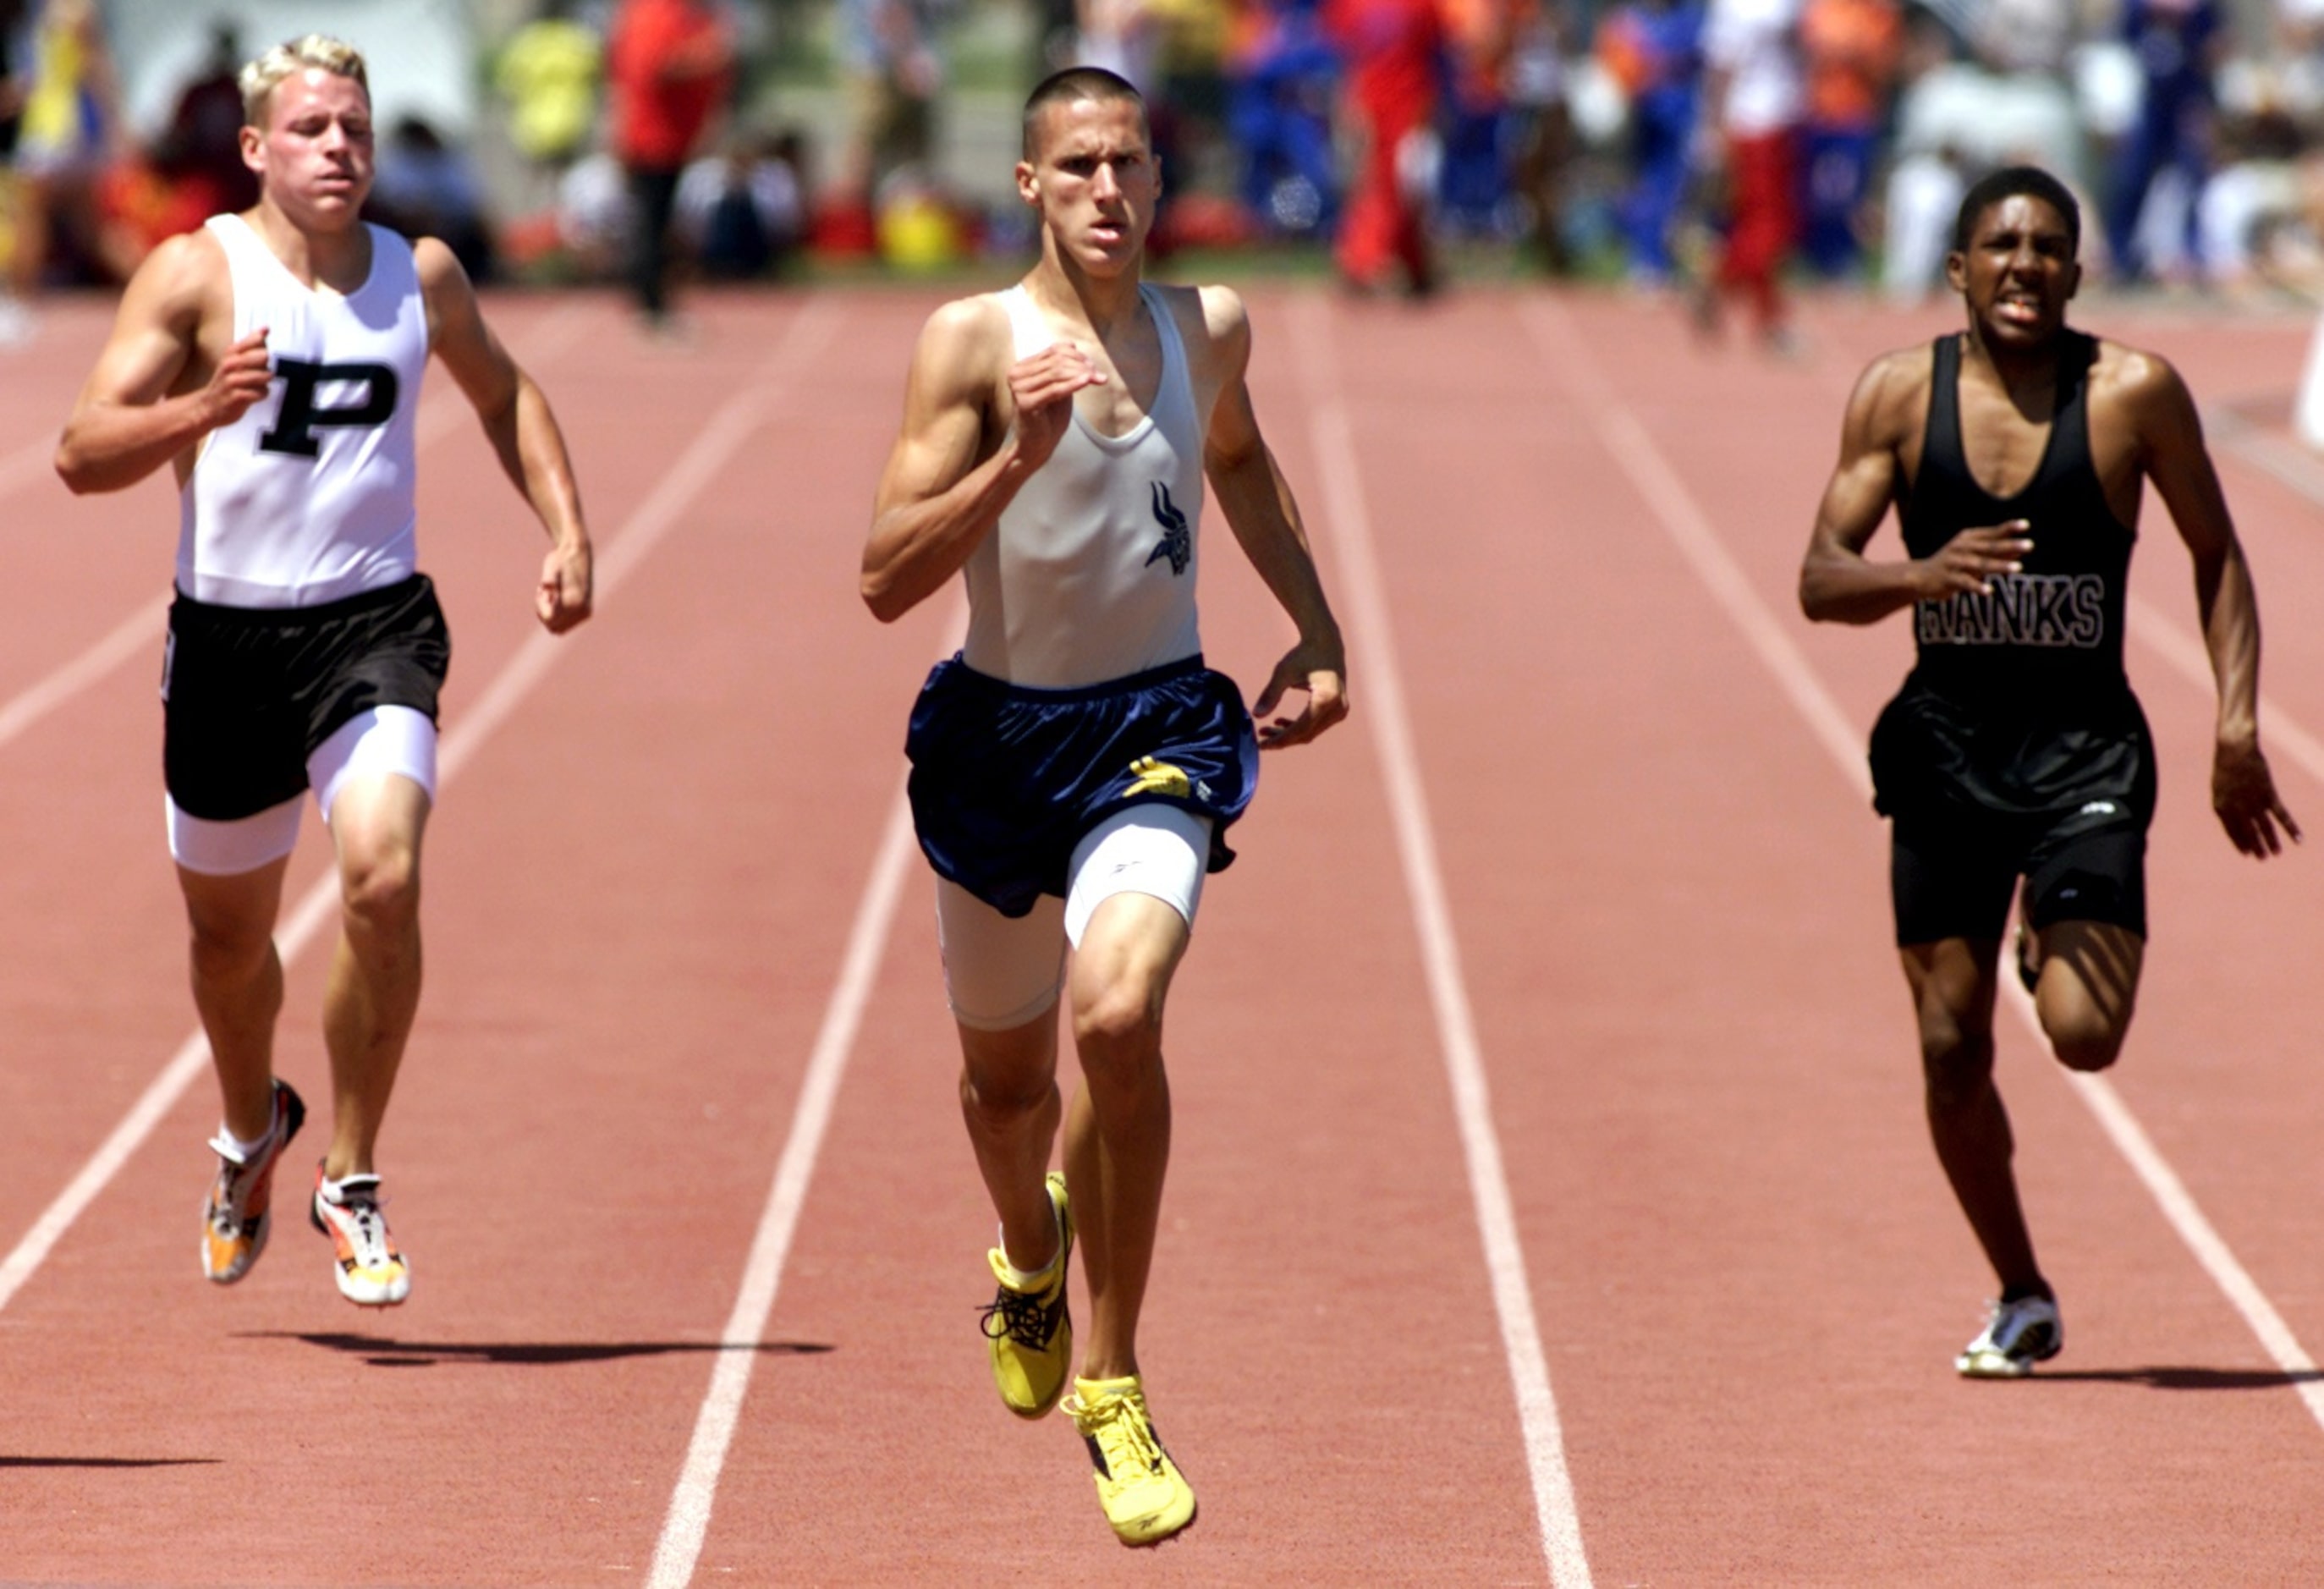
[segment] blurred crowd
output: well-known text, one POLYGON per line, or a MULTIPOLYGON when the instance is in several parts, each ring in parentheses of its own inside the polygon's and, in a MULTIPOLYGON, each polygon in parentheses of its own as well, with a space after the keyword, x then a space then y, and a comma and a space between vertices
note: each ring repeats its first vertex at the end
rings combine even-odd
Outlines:
MULTIPOLYGON (((1707 326, 1738 310, 1771 343, 1785 337, 1784 283, 1803 277, 1871 282, 1906 299, 1938 287, 1953 207, 1981 170, 2023 159, 2052 168, 2085 197, 2092 269, 2117 282, 2314 288, 2324 273, 2324 0, 1032 0, 1023 79, 1077 61, 1109 66, 1146 92, 1170 182, 1157 246, 1324 244, 1348 291, 1425 295, 1439 285, 1445 249, 1481 240, 1545 273, 1586 273, 1686 293, 1707 326)), ((416 116, 381 128, 374 218, 445 237, 474 273, 625 282, 649 325, 667 325, 674 281, 769 276, 798 254, 920 267, 1024 245, 1023 221, 1005 201, 972 201, 947 182, 943 155, 954 102, 948 43, 978 0, 549 0, 489 50, 493 121, 513 158, 484 181, 473 150, 416 116), (773 42, 808 27, 825 42, 837 96, 800 115, 753 76, 773 42)), ((98 0, 0 0, 0 344, 23 336, 29 300, 44 282, 121 281, 158 240, 253 197, 238 150, 240 38, 221 25, 158 133, 132 136, 98 0)))

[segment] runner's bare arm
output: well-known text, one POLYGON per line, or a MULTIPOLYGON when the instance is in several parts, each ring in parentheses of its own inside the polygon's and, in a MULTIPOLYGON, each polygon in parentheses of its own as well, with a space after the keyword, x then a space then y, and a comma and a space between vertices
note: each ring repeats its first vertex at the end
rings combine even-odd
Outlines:
POLYGON ((1800 574, 1799 600, 1809 619, 1866 625, 1923 599, 1987 589, 1992 576, 2018 571, 2019 560, 2031 547, 2024 522, 1962 530, 1931 559, 1872 561, 1863 552, 1896 498, 1903 480, 1902 448, 1907 428, 1917 415, 1916 389, 1927 356, 1919 349, 1877 359, 1858 380, 1843 420, 1840 456, 1821 501, 1800 574))
POLYGON ((169 239, 143 261, 125 290, 111 332, 64 428, 54 462, 58 474, 75 494, 122 490, 189 452, 212 430, 233 421, 264 395, 272 378, 263 328, 226 349, 206 377, 199 377, 199 339, 205 313, 216 308, 225 292, 225 261, 215 242, 198 233, 169 239))
POLYGON ((988 300, 961 300, 938 309, 922 330, 908 378, 902 426, 880 482, 861 569, 861 594, 875 617, 891 623, 944 586, 958 572, 1025 482, 1050 457, 1071 419, 1073 393, 1105 379, 1084 349, 1060 343, 1028 359, 1013 361, 1006 313, 988 300), (1015 410, 1013 429, 987 454, 987 436, 1010 416, 992 414, 994 371, 1005 362, 1015 410))
POLYGON ((593 550, 569 456, 547 396, 507 352, 483 318, 471 282, 447 246, 434 238, 422 238, 413 247, 429 319, 430 346, 474 407, 505 473, 531 506, 551 540, 535 591, 536 614, 551 633, 567 632, 589 617, 593 603, 593 550))
POLYGON ((2208 452, 2196 404, 2183 381, 2167 362, 2153 355, 2133 354, 2124 364, 2118 386, 2135 418, 2143 465, 2193 559, 2199 615, 2215 679, 2218 707, 2212 789, 2215 811, 2237 850, 2262 858, 2282 851, 2282 831, 2296 841, 2301 832, 2281 799, 2259 743, 2258 715, 2260 633, 2254 584, 2213 463, 2208 452))
POLYGON ((1296 627, 1297 642, 1277 664, 1252 707, 1261 749, 1280 748, 1310 741, 1346 716, 1344 642, 1326 599, 1296 500, 1263 438, 1245 379, 1251 342, 1248 316, 1237 294, 1213 286, 1202 291, 1202 306, 1213 356, 1222 376, 1205 444, 1205 472, 1222 512, 1252 566, 1296 627), (1304 691, 1305 704, 1288 716, 1272 716, 1286 692, 1304 691))

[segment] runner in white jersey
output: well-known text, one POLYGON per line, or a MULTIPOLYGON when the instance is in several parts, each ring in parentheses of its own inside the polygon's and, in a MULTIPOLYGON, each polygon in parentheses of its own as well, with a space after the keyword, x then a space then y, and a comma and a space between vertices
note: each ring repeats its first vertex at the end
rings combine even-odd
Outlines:
POLYGON ((67 423, 56 467, 75 493, 121 489, 169 465, 181 489, 180 541, 162 686, 167 831, 191 927, 192 984, 224 1099, 217 1169, 203 1216, 202 1268, 213 1282, 238 1281, 267 1244, 273 1169, 306 1115, 300 1095, 273 1075, 272 1047, 283 977, 272 940, 285 869, 310 790, 336 850, 344 908, 322 1014, 335 1099, 333 1137, 318 1167, 309 1215, 331 1242, 337 1289, 358 1305, 392 1306, 409 1295, 410 1270, 381 1215, 375 1143, 416 1009, 420 987, 419 867, 422 835, 435 791, 437 698, 450 642, 430 585, 416 569, 413 419, 427 357, 440 357, 474 406, 507 472, 550 534, 534 606, 552 633, 569 630, 590 612, 591 549, 563 439, 544 395, 497 342, 450 250, 431 238, 410 244, 359 218, 374 171, 370 105, 363 58, 346 43, 313 34, 271 50, 243 69, 244 156, 263 184, 257 206, 161 245, 128 283, 114 329, 67 423))
POLYGON ((1204 876, 1231 860, 1223 835, 1251 797, 1259 749, 1305 743, 1345 716, 1343 651, 1290 492, 1262 439, 1244 380, 1251 337, 1241 301, 1226 288, 1159 288, 1140 282, 1143 247, 1160 186, 1142 100, 1111 72, 1079 67, 1049 78, 1028 98, 1018 190, 1038 217, 1042 258, 1015 289, 952 302, 931 317, 916 350, 901 430, 882 477, 862 567, 862 592, 874 614, 890 621, 964 574, 972 613, 964 652, 935 670, 914 710, 908 741, 915 827, 935 871, 946 984, 964 1057, 961 1090, 968 1132, 1001 1228, 987 1261, 998 1290, 984 1316, 991 1366, 1005 1405, 1033 1419, 1064 1401, 1093 1455, 1100 1503, 1119 1538, 1136 1546, 1167 1538, 1194 1520, 1194 1492, 1154 1433, 1136 1343, 1170 1139, 1170 1102, 1160 1046, 1164 1000, 1190 935, 1204 876), (1202 658, 1194 591, 1206 480, 1237 539, 1299 633, 1251 707, 1202 658), (1084 1086, 1066 1112, 1056 1081, 1060 993, 1068 1002, 1084 1086), (1065 1288, 1076 1228, 1083 1239, 1090 1309, 1077 1374, 1065 1288), (1047 1168, 1063 1116, 1064 1171, 1047 1168))

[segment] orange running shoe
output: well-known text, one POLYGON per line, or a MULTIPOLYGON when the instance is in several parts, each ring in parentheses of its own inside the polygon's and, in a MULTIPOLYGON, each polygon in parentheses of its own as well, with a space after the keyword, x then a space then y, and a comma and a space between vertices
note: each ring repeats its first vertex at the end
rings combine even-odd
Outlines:
POLYGON ((262 1254, 271 1231, 271 1183, 281 1152, 301 1128, 306 1112, 302 1100, 291 1087, 279 1079, 272 1082, 272 1113, 268 1132, 257 1150, 246 1156, 223 1128, 209 1144, 221 1161, 205 1207, 202 1250, 203 1272, 214 1283, 229 1284, 241 1280, 262 1254))
POLYGON ((350 1175, 335 1183, 328 1182, 318 1162, 315 1191, 310 1203, 310 1217, 317 1229, 333 1239, 337 1260, 335 1277, 341 1294, 356 1305, 383 1307, 401 1304, 410 1295, 410 1270, 388 1228, 378 1202, 380 1178, 373 1174, 350 1175))

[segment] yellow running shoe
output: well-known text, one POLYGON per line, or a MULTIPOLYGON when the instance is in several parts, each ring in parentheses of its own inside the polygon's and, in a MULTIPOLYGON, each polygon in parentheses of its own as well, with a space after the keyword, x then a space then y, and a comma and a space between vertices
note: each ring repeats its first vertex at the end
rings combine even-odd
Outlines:
POLYGON ((982 1328, 989 1340, 992 1372, 1003 1402, 1018 1416, 1030 1419, 1044 1417, 1058 1403, 1072 1365, 1073 1335, 1067 1302, 1067 1270, 1074 1235, 1064 1175, 1051 1171, 1045 1183, 1057 1219, 1059 1252, 1035 1290, 1019 1290, 1010 1280, 1014 1270, 1001 1248, 989 1250, 989 1262, 999 1287, 994 1302, 982 1309, 982 1328))
POLYGON ((1064 1403, 1091 1452, 1101 1505, 1118 1537, 1128 1546, 1157 1544, 1193 1522, 1197 1507, 1194 1493, 1161 1444, 1152 1424, 1138 1376, 1099 1381, 1076 1378, 1074 1394, 1064 1403))

